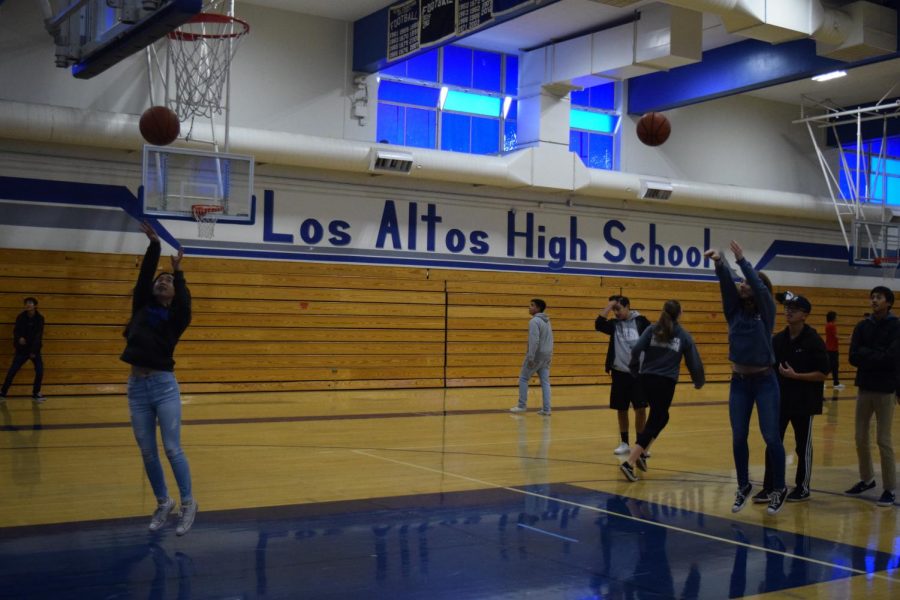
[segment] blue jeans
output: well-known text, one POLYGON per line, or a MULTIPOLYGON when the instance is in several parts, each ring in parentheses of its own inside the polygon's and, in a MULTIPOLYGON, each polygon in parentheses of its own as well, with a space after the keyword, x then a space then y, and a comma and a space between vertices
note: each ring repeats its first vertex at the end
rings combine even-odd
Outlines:
POLYGON ((181 402, 179 386, 173 373, 160 371, 145 377, 130 377, 128 381, 128 399, 132 426, 135 438, 141 452, 146 472, 155 496, 161 501, 169 497, 157 446, 156 427, 158 420, 165 452, 174 473, 179 489, 182 503, 192 501, 191 478, 189 464, 180 444, 181 402))
POLYGON ((780 394, 776 373, 771 369, 765 373, 746 375, 732 374, 729 398, 729 412, 733 436, 733 452, 739 488, 749 484, 749 449, 748 444, 749 428, 754 402, 758 409, 759 426, 766 444, 766 452, 772 463, 772 484, 777 491, 785 488, 785 453, 780 434, 780 394))
POLYGON ((13 361, 8 371, 4 382, 0 391, 0 395, 6 396, 15 376, 23 365, 30 359, 34 365, 35 375, 32 391, 33 396, 40 393, 43 374, 43 365, 42 358, 40 353, 35 354, 33 358, 27 353, 22 353, 17 351, 14 355, 13 361))
POLYGON ((527 404, 528 389, 530 379, 536 372, 540 379, 542 391, 542 411, 551 412, 551 392, 549 375, 550 361, 535 362, 529 365, 527 358, 523 363, 520 374, 519 383, 519 392, 518 407, 525 408, 527 404))

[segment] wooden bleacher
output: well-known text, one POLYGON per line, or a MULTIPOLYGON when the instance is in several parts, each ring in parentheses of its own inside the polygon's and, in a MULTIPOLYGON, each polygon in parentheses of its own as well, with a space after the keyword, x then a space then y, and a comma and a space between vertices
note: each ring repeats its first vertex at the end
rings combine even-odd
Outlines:
MULTIPOLYGON (((525 350, 529 299, 539 296, 547 302, 556 342, 551 378, 554 385, 609 383, 603 368, 608 337, 594 330, 594 320, 612 293, 628 295, 634 308, 655 321, 665 299, 680 299, 684 312, 682 322, 698 342, 710 382, 728 380, 727 331, 716 283, 587 276, 203 258, 188 256, 183 263, 193 297, 194 319, 176 350, 177 376, 184 392, 273 391, 347 389, 515 386, 525 350)), ((0 369, 6 370, 12 357, 12 326, 26 296, 36 296, 47 323, 44 345, 46 395, 124 394, 129 367, 117 359, 124 346, 122 329, 129 317, 130 295, 143 256, 0 249, 0 340, 0 369)), ((836 310, 842 345, 842 379, 850 381, 852 370, 845 360, 851 329, 867 308, 864 290, 790 288, 809 297, 815 308, 809 322, 823 334, 826 311, 836 310)), ((18 374, 11 395, 28 395, 32 376, 30 364, 18 374)))

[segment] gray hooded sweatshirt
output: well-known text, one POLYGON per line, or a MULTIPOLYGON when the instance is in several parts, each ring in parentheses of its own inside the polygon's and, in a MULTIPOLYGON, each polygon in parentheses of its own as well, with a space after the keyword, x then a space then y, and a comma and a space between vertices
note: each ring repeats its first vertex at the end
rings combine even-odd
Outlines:
POLYGON ((541 365, 549 363, 552 357, 553 349, 553 333, 549 318, 545 313, 541 312, 534 315, 531 319, 529 324, 528 347, 526 357, 527 362, 537 365, 541 365))

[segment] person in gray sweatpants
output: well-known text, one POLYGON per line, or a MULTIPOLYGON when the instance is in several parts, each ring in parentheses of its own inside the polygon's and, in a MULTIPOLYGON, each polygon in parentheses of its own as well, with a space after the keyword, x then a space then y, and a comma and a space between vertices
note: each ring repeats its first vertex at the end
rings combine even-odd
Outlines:
POLYGON ((526 410, 529 379, 536 373, 540 376, 542 390, 542 408, 537 414, 544 416, 551 416, 551 393, 549 373, 553 350, 553 333, 549 318, 544 312, 547 304, 541 299, 536 298, 531 300, 529 308, 529 313, 532 317, 529 323, 528 345, 527 351, 519 377, 519 397, 517 406, 511 408, 510 412, 523 414, 526 410))

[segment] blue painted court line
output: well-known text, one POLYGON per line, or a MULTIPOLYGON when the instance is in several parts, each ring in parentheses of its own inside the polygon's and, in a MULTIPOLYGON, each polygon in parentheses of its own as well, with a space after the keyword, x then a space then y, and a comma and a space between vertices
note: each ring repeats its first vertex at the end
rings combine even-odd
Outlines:
POLYGON ((531 593, 543 598, 589 598, 610 596, 720 598, 744 596, 848 578, 858 572, 893 578, 899 557, 832 541, 746 524, 665 505, 564 485, 542 485, 518 489, 496 489, 266 508, 202 512, 189 535, 178 539, 171 523, 157 535, 146 532, 148 517, 0 529, 0 596, 7 598, 399 598, 482 598, 498 595, 513 597, 531 593))

